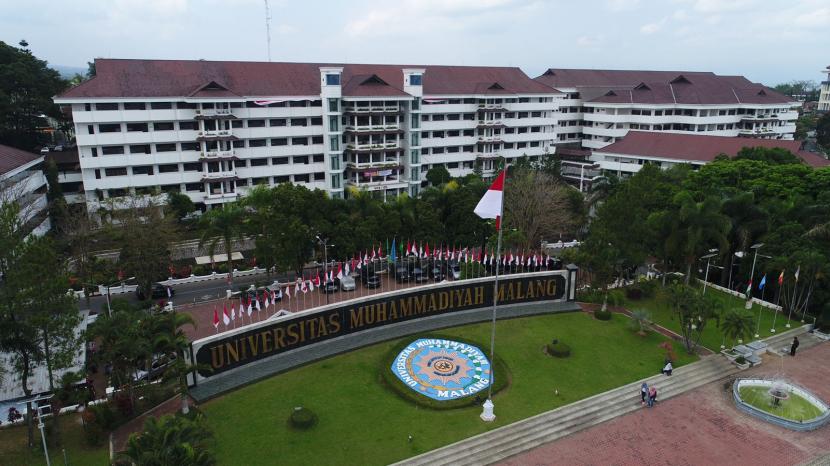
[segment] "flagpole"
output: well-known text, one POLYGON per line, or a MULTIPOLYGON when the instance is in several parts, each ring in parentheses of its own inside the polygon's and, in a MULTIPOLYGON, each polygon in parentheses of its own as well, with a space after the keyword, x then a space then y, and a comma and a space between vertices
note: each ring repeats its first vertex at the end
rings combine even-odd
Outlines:
POLYGON ((788 315, 788 320, 786 325, 786 329, 791 327, 790 322, 793 309, 794 305, 795 305, 797 285, 798 277, 798 273, 800 269, 800 266, 798 270, 797 268, 794 284, 792 294, 793 292, 790 309, 788 315))
MULTIPOLYGON (((488 397, 484 405, 484 409, 480 417, 485 421, 491 422, 496 418, 493 412, 494 406, 492 402, 493 374, 494 376, 495 361, 494 357, 497 313, 498 293, 499 265, 497 260, 495 269, 493 289, 493 302, 491 326, 490 357, 490 361, 491 367, 488 388, 488 397)), ((504 197, 502 192, 499 211, 502 214, 496 218, 496 225, 498 232, 496 257, 500 255, 503 231, 504 197)))

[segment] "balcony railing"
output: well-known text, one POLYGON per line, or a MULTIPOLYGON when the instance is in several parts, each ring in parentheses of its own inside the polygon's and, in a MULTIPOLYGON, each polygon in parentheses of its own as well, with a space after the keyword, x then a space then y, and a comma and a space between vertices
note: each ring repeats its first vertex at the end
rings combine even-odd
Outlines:
POLYGON ((368 150, 374 150, 395 149, 399 148, 399 142, 386 142, 384 143, 355 144, 347 144, 346 147, 347 149, 363 151, 368 150))
POLYGON ((362 132, 367 132, 390 131, 395 131, 400 130, 400 125, 347 125, 343 128, 347 131, 362 132))
POLYGON ((201 117, 206 118, 234 117, 230 109, 196 109, 195 112, 197 118, 201 117))
POLYGON ((197 136, 208 137, 221 137, 232 136, 232 130, 210 130, 208 131, 202 131, 198 132, 197 136))
POLYGON ((223 159, 232 158, 236 156, 233 150, 220 150, 218 151, 210 151, 202 152, 200 158, 205 159, 223 159))
POLYGON ((235 169, 233 170, 222 171, 212 172, 202 172, 202 181, 215 181, 220 180, 233 179, 237 177, 237 173, 235 169))
POLYGON ((365 106, 363 107, 345 107, 343 112, 352 113, 359 113, 382 112, 397 112, 401 109, 397 106, 365 106))

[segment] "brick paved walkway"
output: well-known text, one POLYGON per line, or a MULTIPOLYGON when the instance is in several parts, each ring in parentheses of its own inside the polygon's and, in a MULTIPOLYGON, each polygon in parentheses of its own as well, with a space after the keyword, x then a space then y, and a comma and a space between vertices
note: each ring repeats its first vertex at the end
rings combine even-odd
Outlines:
MULTIPOLYGON (((669 465, 673 466, 690 465, 796 465, 830 453, 830 425, 808 433, 793 432, 764 422, 737 410, 732 402, 731 385, 726 390, 723 381, 703 386, 686 394, 661 402, 654 408, 640 410, 508 459, 501 464, 506 466, 547 465, 669 465)), ((781 358, 765 354, 763 365, 740 373, 742 377, 754 375, 781 375, 812 391, 826 402, 830 401, 830 342, 800 352, 795 358, 781 358)))

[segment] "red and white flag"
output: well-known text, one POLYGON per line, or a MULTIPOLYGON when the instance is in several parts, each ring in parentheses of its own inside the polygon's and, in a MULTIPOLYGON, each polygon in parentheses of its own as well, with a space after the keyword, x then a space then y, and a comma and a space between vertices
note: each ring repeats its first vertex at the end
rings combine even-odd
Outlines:
MULTIPOLYGON (((289 300, 291 299, 290 286, 287 286, 285 290, 285 294, 289 299, 289 300)), ((282 293, 282 290, 279 291, 282 293)))
POLYGON ((218 331, 218 328, 220 321, 218 313, 218 308, 216 307, 215 306, 214 311, 213 324, 217 331, 218 331))
POLYGON ((236 315, 235 304, 232 304, 231 311, 231 321, 233 321, 236 319, 236 315))
POLYGON ((343 269, 342 264, 338 264, 338 269, 337 274, 336 276, 338 280, 342 280, 343 276, 343 269))
POLYGON ((503 203, 503 193, 506 170, 502 170, 474 209, 475 214, 482 218, 489 218, 496 219, 496 229, 499 230, 501 226, 501 219, 503 215, 502 209, 503 203))
POLYGON ((231 321, 228 312, 227 306, 225 304, 223 307, 223 322, 225 326, 229 325, 231 321))

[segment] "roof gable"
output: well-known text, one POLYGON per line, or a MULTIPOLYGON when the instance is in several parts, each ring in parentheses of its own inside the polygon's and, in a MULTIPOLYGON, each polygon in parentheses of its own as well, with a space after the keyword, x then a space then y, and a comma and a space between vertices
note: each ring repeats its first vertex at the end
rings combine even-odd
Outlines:
POLYGON ((692 84, 692 82, 682 74, 681 74, 676 77, 670 81, 670 84, 692 84))

